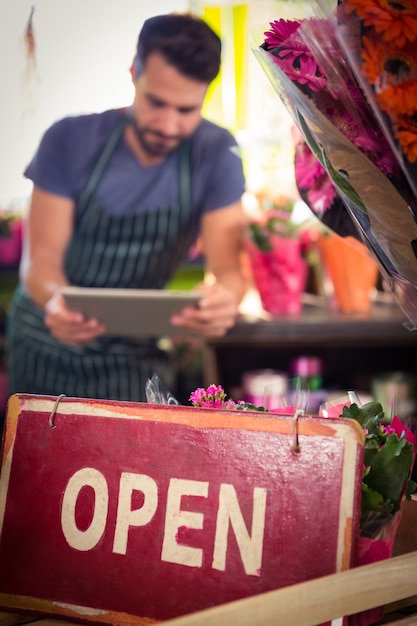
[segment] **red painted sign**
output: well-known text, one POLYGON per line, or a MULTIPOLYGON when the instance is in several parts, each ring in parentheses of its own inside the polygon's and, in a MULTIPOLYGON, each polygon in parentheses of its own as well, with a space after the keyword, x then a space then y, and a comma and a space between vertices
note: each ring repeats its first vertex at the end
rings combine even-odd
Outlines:
POLYGON ((127 622, 142 624, 174 617, 346 569, 351 563, 352 538, 358 526, 358 506, 362 471, 363 433, 352 420, 300 417, 296 424, 292 417, 268 417, 255 413, 62 398, 54 414, 55 398, 17 394, 9 402, 3 446, 0 491, 0 606, 33 610, 106 623, 127 622))

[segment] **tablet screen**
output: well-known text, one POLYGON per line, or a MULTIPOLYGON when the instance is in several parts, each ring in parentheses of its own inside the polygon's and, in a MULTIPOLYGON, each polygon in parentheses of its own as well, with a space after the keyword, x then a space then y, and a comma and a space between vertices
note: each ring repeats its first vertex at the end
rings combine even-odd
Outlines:
POLYGON ((190 331, 170 325, 169 319, 172 315, 179 312, 186 306, 196 306, 202 294, 194 291, 125 289, 95 288, 87 288, 70 286, 62 289, 61 291, 69 308, 83 312, 87 317, 96 317, 106 325, 106 335, 124 337, 158 337, 164 335, 180 336, 193 334, 190 331))

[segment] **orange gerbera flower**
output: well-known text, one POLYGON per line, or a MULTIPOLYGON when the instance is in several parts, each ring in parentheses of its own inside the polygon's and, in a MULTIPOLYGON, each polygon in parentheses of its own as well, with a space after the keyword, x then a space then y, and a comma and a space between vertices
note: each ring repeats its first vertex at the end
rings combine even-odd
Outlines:
POLYGON ((384 40, 389 42, 394 41, 399 46, 405 45, 407 41, 411 42, 416 40, 417 36, 417 0, 347 0, 346 6, 347 10, 355 10, 366 26, 373 27, 377 32, 381 34, 384 40))
POLYGON ((389 113, 411 115, 417 111, 417 80, 412 80, 412 81, 394 86, 395 85, 389 85, 384 90, 376 92, 376 97, 382 109, 389 113))
POLYGON ((384 45, 375 35, 370 33, 368 36, 364 36, 362 41, 363 45, 362 56, 363 61, 362 70, 363 74, 374 88, 376 97, 382 109, 399 114, 412 115, 417 109, 417 68, 416 64, 417 54, 417 41, 402 48, 384 45))
POLYGON ((388 54, 387 46, 376 37, 371 35, 367 36, 363 36, 362 41, 363 48, 362 49, 362 73, 367 79, 371 85, 376 85, 380 80, 381 76, 384 72, 388 54))
POLYGON ((402 116, 402 117, 398 119, 395 125, 394 133, 399 143, 404 154, 410 163, 415 163, 417 160, 417 120, 413 117, 402 116))

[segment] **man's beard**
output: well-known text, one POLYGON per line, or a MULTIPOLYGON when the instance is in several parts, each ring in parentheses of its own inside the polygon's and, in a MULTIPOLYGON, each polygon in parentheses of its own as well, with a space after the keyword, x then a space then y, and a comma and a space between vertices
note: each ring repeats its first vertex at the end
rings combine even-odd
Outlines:
POLYGON ((179 136, 168 137, 169 143, 166 142, 167 137, 161 133, 147 129, 140 128, 135 122, 131 122, 136 136, 143 150, 149 155, 155 157, 162 157, 167 156, 177 149, 178 147, 187 137, 179 136), (151 136, 155 141, 149 141, 146 136, 151 136))

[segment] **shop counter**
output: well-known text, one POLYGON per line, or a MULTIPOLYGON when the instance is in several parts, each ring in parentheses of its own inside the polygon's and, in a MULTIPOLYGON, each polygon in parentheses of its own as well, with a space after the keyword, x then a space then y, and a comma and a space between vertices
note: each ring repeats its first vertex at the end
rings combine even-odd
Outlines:
POLYGON ((417 375, 417 331, 408 330, 406 326, 408 319, 398 305, 393 303, 374 303, 368 313, 348 315, 321 306, 305 305, 300 315, 262 318, 243 313, 235 325, 225 336, 208 340, 205 345, 204 366, 204 384, 221 384, 229 394, 239 392, 243 373, 249 370, 271 368, 289 373, 291 361, 298 356, 317 356, 323 360, 323 384, 330 389, 345 389, 369 390, 373 379, 377 375, 389 372, 405 372, 417 375))

